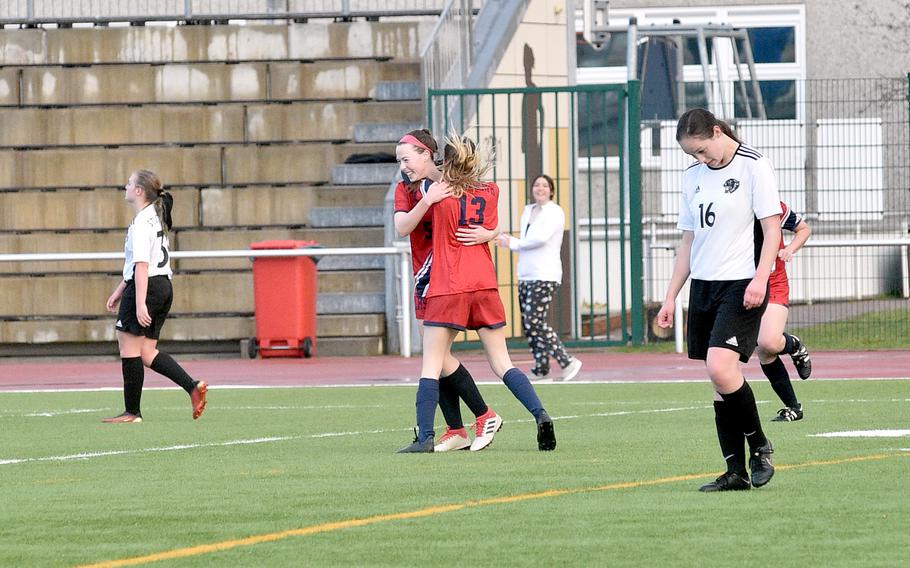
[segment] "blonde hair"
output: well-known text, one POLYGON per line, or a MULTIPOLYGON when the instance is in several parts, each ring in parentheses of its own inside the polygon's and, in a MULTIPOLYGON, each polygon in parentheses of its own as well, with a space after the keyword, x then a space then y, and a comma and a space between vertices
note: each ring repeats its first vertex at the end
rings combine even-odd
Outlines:
POLYGON ((142 188, 145 199, 149 202, 154 204, 156 213, 162 225, 162 229, 166 232, 171 229, 172 225, 171 211, 173 206, 173 197, 167 192, 163 190, 163 185, 158 175, 150 170, 141 169, 134 172, 136 186, 142 188))
POLYGON ((481 179, 491 170, 493 153, 486 143, 479 147, 469 138, 460 136, 453 132, 446 139, 442 172, 442 178, 452 189, 452 196, 458 198, 470 191, 481 186, 481 179))

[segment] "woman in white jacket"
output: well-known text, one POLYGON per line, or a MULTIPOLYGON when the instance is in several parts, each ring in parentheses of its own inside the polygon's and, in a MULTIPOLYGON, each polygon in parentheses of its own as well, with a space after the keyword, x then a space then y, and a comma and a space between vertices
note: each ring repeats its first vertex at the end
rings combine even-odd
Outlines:
POLYGON ((573 379, 580 371, 582 364, 578 359, 569 356, 563 344, 548 322, 548 312, 555 293, 562 281, 562 267, 560 254, 565 226, 565 215, 561 207, 552 201, 555 194, 555 184, 551 177, 541 174, 532 183, 533 202, 524 209, 520 224, 520 239, 503 233, 497 239, 497 245, 519 252, 518 270, 519 300, 522 313, 522 323, 535 363, 532 373, 538 378, 547 378, 550 373, 550 357, 555 358, 562 370, 562 379, 566 381, 573 379))

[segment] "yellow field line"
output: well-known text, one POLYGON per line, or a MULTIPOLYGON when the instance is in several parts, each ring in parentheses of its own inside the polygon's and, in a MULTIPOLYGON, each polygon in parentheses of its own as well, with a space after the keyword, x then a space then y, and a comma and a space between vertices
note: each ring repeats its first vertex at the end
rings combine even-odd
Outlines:
MULTIPOLYGON (((420 518, 476 507, 511 503, 583 493, 627 489, 700 479, 717 475, 716 472, 684 475, 579 488, 557 489, 538 492, 468 501, 460 503, 430 507, 419 510, 325 523, 306 527, 179 549, 142 556, 84 565, 77 568, 113 568, 138 565, 223 551, 235 548, 282 540, 292 537, 312 535, 393 521, 420 518)), ((910 456, 910 453, 877 454, 830 460, 819 460, 787 465, 776 465, 776 470, 782 470, 880 460, 898 456, 910 456)))

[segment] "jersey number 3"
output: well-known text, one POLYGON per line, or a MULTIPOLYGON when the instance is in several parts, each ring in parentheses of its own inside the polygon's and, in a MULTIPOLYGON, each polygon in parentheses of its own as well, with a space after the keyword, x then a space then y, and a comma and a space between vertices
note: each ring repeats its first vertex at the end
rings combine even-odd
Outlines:
POLYGON ((158 268, 162 268, 167 264, 169 259, 169 255, 167 249, 164 245, 165 234, 163 230, 162 231, 158 231, 156 236, 160 239, 159 241, 161 244, 162 259, 157 265, 158 268))
POLYGON ((486 207, 486 203, 485 199, 479 196, 473 196, 468 202, 468 195, 463 195, 460 199, 460 214, 458 222, 459 226, 480 225, 484 225, 484 212, 486 207), (474 208, 472 212, 474 216, 468 217, 468 207, 469 203, 474 208))

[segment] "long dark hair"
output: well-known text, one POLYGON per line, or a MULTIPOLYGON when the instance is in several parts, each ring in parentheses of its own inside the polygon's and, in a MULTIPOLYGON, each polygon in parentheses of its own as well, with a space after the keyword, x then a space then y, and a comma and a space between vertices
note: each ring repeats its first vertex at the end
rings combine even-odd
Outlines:
POLYGON ((678 122, 676 136, 677 143, 684 138, 689 137, 704 139, 710 138, 713 134, 713 130, 715 126, 719 127, 724 134, 739 143, 742 143, 728 124, 722 120, 718 119, 715 115, 708 110, 703 108, 693 108, 683 113, 678 122))
POLYGON ((155 210, 165 232, 169 231, 172 227, 172 218, 171 214, 173 206, 173 198, 171 194, 163 190, 163 185, 158 175, 149 170, 141 169, 134 172, 137 186, 143 189, 145 199, 154 204, 155 210))

